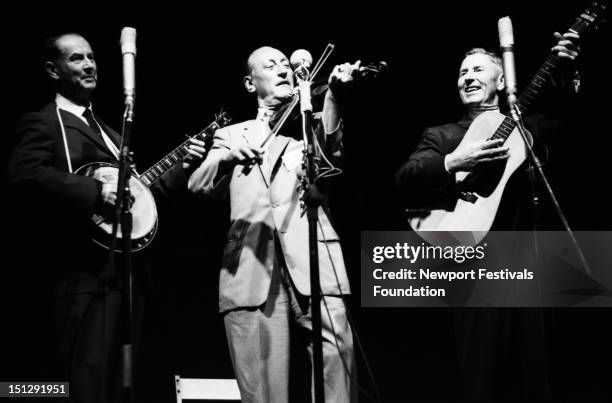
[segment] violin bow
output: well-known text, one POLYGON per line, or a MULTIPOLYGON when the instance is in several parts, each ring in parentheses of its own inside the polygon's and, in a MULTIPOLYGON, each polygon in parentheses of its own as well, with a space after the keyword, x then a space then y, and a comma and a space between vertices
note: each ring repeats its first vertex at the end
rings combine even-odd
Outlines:
MULTIPOLYGON (((299 97, 295 97, 295 90, 290 104, 285 111, 273 129, 264 140, 261 145, 262 149, 272 137, 276 136, 287 119, 299 101, 299 97)), ((313 69, 309 76, 309 81, 313 81, 316 76, 335 48, 335 44, 328 43, 322 54, 319 58, 313 69)))

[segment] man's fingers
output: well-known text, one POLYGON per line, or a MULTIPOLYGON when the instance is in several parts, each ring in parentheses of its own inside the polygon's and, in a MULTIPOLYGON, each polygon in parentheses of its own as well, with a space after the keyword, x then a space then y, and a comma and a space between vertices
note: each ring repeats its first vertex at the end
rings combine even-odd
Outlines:
POLYGON ((508 147, 497 147, 495 148, 490 148, 482 151, 480 155, 482 156, 489 157, 497 155, 503 155, 508 153, 509 149, 508 147))
POLYGON ((567 32, 562 35, 558 32, 554 32, 554 36, 556 43, 551 49, 552 52, 557 54, 559 57, 566 58, 573 60, 578 57, 578 53, 580 50, 580 37, 577 33, 567 32))
POLYGON ((242 144, 235 149, 232 150, 230 154, 231 155, 231 159, 240 164, 248 164, 257 162, 261 163, 264 157, 262 157, 265 152, 263 148, 249 144, 242 144))
POLYGON ((507 154, 503 154, 505 155, 501 155, 484 158, 480 161, 483 162, 490 162, 501 161, 505 160, 509 158, 509 155, 507 154))
POLYGON ((564 38, 570 38, 573 40, 574 44, 575 42, 580 40, 580 38, 579 34, 572 32, 568 32, 570 31, 566 32, 561 36, 564 38))
POLYGON ((189 154, 187 157, 187 158, 192 159, 202 159, 204 155, 204 153, 202 152, 198 152, 197 150, 189 148, 188 150, 187 150, 189 154), (196 158, 191 158, 191 157, 195 157, 196 158))
POLYGON ((562 51, 566 50, 573 51, 579 50, 579 45, 576 44, 570 41, 564 40, 563 41, 559 41, 552 49, 554 51, 562 51))
POLYGON ((205 145, 204 141, 199 140, 195 138, 190 138, 190 141, 191 145, 200 146, 200 147, 204 147, 205 145))
POLYGON ((571 60, 575 60, 578 56, 578 52, 567 48, 565 47, 559 47, 557 46, 552 49, 553 52, 557 54, 558 57, 562 58, 566 58, 571 60))
POLYGON ((484 140, 481 144, 480 148, 483 150, 489 149, 500 146, 503 142, 505 140, 501 139, 496 139, 492 140, 484 140))
POLYGON ((117 196, 116 195, 116 183, 104 183, 101 190, 103 202, 110 205, 114 205, 116 201, 117 196))
POLYGON ((509 148, 507 147, 495 147, 497 148, 493 148, 482 150, 475 154, 475 159, 480 162, 488 160, 490 158, 500 156, 504 156, 508 155, 509 148))
POLYGON ((249 150, 256 156, 254 157, 260 158, 265 152, 266 151, 262 148, 258 146, 253 146, 249 145, 249 150))
POLYGON ((196 152, 200 154, 205 154, 206 150, 206 148, 201 146, 194 145, 190 145, 188 149, 188 151, 192 151, 196 152))
POLYGON ((335 81, 347 82, 353 80, 353 73, 358 70, 361 64, 360 59, 358 61, 352 64, 347 62, 336 66, 333 70, 330 78, 335 81))
POLYGON ((243 161, 247 160, 251 160, 255 159, 255 155, 250 149, 246 148, 239 150, 239 156, 241 157, 240 160, 243 161))
POLYGON ((241 149, 242 156, 246 159, 251 160, 259 160, 261 159, 263 154, 264 154, 264 150, 262 148, 254 146, 249 146, 241 149))

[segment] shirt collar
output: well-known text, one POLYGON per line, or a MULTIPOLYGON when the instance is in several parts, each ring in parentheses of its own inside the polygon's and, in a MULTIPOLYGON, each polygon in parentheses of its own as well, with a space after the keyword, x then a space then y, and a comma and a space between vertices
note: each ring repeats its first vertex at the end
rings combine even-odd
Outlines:
POLYGON ((258 109, 258 113, 256 118, 257 120, 268 121, 270 120, 270 118, 274 112, 274 110, 270 108, 263 107, 259 107, 258 109))
MULTIPOLYGON (((77 116, 83 120, 83 114, 87 108, 83 106, 77 104, 62 95, 58 93, 56 95, 55 101, 58 107, 59 108, 67 111, 77 116)), ((89 109, 92 109, 91 102, 89 105, 89 109)))

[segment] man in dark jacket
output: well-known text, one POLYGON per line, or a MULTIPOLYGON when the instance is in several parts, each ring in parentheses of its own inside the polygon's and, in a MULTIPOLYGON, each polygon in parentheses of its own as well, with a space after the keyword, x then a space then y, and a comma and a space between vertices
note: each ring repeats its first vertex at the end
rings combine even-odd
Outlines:
MULTIPOLYGON (((461 64, 457 84, 459 96, 467 111, 459 122, 427 128, 415 150, 396 173, 396 183, 409 207, 413 211, 434 209, 452 211, 461 195, 461 189, 457 187, 456 172, 477 172, 484 173, 509 159, 509 146, 500 139, 488 139, 476 141, 464 147, 458 147, 473 121, 484 113, 490 111, 499 112, 499 93, 504 87, 503 69, 500 57, 479 47, 467 52, 461 64)), ((463 372, 464 399, 471 401, 498 399, 522 400, 550 397, 546 345, 542 319, 543 311, 534 309, 491 308, 457 308, 453 313, 459 363, 463 372)), ((525 201, 529 199, 529 190, 525 176, 518 169, 508 183, 492 226, 496 230, 530 229, 532 216, 525 213, 525 201)), ((556 44, 551 50, 560 58, 569 61, 575 60, 579 54, 578 37, 575 33, 555 34, 556 44)), ((551 126, 541 114, 525 117, 526 124, 535 138, 546 137, 551 126)))
MULTIPOLYGON (((121 137, 92 112, 91 96, 97 85, 97 66, 91 46, 81 35, 66 33, 48 39, 45 48, 45 69, 56 89, 56 99, 40 111, 24 115, 18 124, 16 145, 9 158, 8 181, 21 206, 28 206, 27 220, 36 239, 36 270, 47 274, 54 284, 48 285, 52 300, 55 330, 62 370, 56 380, 69 380, 71 400, 81 402, 99 402, 120 401, 120 361, 122 293, 121 268, 111 263, 108 252, 91 242, 92 216, 112 217, 116 199, 116 181, 107 182, 74 173, 79 167, 92 162, 117 163, 121 137)), ((193 139, 187 159, 170 170, 156 187, 162 191, 185 188, 191 163, 202 158, 205 151, 201 142, 193 139)), ((135 310, 140 311, 143 272, 136 269, 137 283, 135 297, 135 310)), ((138 256, 133 260, 137 267, 142 263, 138 256)))

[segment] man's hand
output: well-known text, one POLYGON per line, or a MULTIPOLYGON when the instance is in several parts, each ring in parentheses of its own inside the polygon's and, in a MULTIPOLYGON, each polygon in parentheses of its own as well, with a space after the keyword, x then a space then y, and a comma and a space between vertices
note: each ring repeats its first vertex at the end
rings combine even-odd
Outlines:
POLYGON ((117 190, 117 182, 106 182, 108 183, 103 183, 102 187, 101 194, 103 205, 112 207, 114 208, 117 198, 116 190, 117 190))
POLYGON ((100 213, 104 217, 106 221, 113 222, 115 215, 115 206, 117 199, 117 181, 107 182, 102 184, 101 194, 102 204, 100 213))
POLYGON ((188 153, 183 160, 183 169, 189 170, 195 167, 200 164, 203 160, 206 153, 205 143, 202 141, 194 138, 190 138, 190 143, 187 149, 188 153))
POLYGON ((354 73, 359 70, 361 62, 358 60, 355 64, 346 63, 335 66, 328 79, 329 90, 325 94, 322 119, 324 128, 326 133, 330 133, 334 131, 339 127, 340 117, 340 106, 346 98, 351 86, 354 82, 356 78, 354 73))
POLYGON ((561 58, 570 61, 575 61, 579 55, 580 51, 580 38, 578 34, 570 32, 567 32, 562 35, 558 32, 554 32, 554 37, 556 41, 556 45, 552 47, 551 51, 561 58))
POLYGON ((509 156, 508 152, 509 148, 503 145, 503 139, 498 139, 494 140, 483 140, 475 142, 461 149, 457 149, 445 157, 445 167, 449 173, 453 173, 460 171, 474 171, 480 164, 506 160, 509 156))
POLYGON ((329 90, 332 94, 337 96, 342 93, 346 91, 346 87, 356 79, 354 73, 359 70, 361 62, 359 59, 355 64, 346 63, 335 66, 330 75, 328 79, 329 90))
POLYGON ((227 168, 232 168, 237 165, 251 165, 256 163, 258 164, 262 163, 265 150, 260 147, 246 143, 242 143, 231 149, 229 153, 221 160, 227 168))
MULTIPOLYGON (((102 204, 100 214, 108 221, 113 221, 115 217, 117 198, 117 182, 115 181, 103 183, 101 193, 102 204)), ((130 210, 135 201, 135 198, 133 194, 131 194, 130 201, 130 210)))

